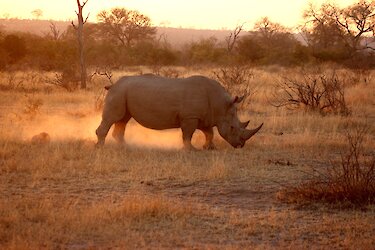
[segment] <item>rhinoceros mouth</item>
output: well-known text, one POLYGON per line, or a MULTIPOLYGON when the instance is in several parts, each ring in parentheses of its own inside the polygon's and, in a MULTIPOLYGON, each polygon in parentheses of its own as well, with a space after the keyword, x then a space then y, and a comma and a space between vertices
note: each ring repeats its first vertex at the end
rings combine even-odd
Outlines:
POLYGON ((240 143, 242 144, 235 145, 234 148, 239 149, 244 147, 245 143, 240 143))

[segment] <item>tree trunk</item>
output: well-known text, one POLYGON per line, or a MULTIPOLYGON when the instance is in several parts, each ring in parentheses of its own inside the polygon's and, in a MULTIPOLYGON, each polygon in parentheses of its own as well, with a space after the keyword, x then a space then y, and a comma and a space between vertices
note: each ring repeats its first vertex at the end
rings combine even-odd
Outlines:
POLYGON ((85 61, 84 54, 84 50, 83 31, 83 26, 86 21, 83 20, 83 16, 82 12, 83 8, 87 2, 87 1, 82 4, 81 6, 80 1, 81 0, 77 0, 78 10, 77 14, 78 20, 78 27, 76 27, 77 31, 77 36, 78 42, 79 48, 78 46, 79 51, 80 63, 80 73, 81 83, 80 88, 82 89, 86 89, 86 79, 87 75, 85 61))

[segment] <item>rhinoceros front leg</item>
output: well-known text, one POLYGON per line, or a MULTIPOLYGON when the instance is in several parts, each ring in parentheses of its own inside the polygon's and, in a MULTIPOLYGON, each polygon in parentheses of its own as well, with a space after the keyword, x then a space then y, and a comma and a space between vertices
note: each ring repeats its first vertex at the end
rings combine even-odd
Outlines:
POLYGON ((212 126, 211 128, 202 129, 200 130, 204 133, 206 140, 205 144, 203 145, 203 149, 209 150, 213 150, 216 149, 215 145, 213 144, 213 140, 214 134, 212 126))
POLYGON ((97 139, 98 139, 96 146, 100 146, 104 145, 106 136, 107 135, 109 130, 113 123, 114 122, 109 122, 103 119, 101 122, 101 123, 97 129, 96 130, 97 139))
POLYGON ((191 141, 193 134, 197 128, 198 126, 198 120, 196 119, 186 119, 181 122, 181 126, 183 139, 184 148, 188 150, 195 150, 197 149, 193 147, 191 143, 191 141))

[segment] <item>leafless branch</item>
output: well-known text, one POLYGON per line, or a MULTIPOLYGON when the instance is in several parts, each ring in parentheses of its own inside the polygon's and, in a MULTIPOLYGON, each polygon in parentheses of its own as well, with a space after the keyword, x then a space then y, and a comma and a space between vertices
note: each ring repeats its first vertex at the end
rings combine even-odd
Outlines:
POLYGON ((81 6, 83 8, 89 0, 86 0, 86 2, 85 0, 81 6))
POLYGON ((96 69, 94 73, 90 76, 91 80, 94 76, 98 75, 100 76, 104 76, 111 82, 109 83, 113 84, 112 77, 113 77, 113 73, 109 70, 105 69, 107 70, 101 71, 100 69, 96 69))
POLYGON ((229 36, 225 38, 225 40, 227 44, 227 50, 230 54, 231 53, 240 34, 243 29, 243 27, 245 23, 241 23, 243 24, 237 26, 230 34, 229 36))
POLYGON ((74 23, 75 22, 71 21, 71 24, 76 31, 78 28, 74 23))
POLYGON ((349 115, 350 111, 345 101, 345 96, 343 84, 334 71, 330 76, 323 73, 318 74, 314 74, 303 72, 297 78, 292 78, 288 76, 282 77, 282 80, 277 83, 272 97, 273 100, 269 101, 272 106, 279 107, 297 108, 301 106, 308 110, 321 112, 323 114, 330 112, 337 113, 344 115, 349 115))
POLYGON ((87 21, 90 15, 90 11, 83 22, 84 25, 87 21))

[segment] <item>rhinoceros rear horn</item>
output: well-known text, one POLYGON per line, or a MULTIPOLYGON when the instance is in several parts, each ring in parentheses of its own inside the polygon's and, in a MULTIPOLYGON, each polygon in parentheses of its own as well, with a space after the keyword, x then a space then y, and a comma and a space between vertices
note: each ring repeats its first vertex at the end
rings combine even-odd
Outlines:
POLYGON ((263 124, 263 122, 260 126, 252 130, 250 130, 246 129, 244 133, 243 139, 247 140, 251 138, 254 135, 262 128, 263 124))
POLYGON ((250 121, 249 119, 247 122, 240 122, 240 127, 245 129, 248 125, 250 121))
POLYGON ((232 102, 232 104, 234 104, 239 103, 243 101, 245 96, 240 96, 242 97, 235 96, 232 102))

